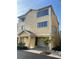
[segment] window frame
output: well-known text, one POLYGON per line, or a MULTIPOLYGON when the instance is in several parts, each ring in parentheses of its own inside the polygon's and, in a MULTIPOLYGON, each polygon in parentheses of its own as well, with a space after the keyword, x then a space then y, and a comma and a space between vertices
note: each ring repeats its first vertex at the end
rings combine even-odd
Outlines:
POLYGON ((41 17, 48 15, 49 15, 48 9, 43 9, 45 10, 40 10, 37 12, 37 16, 38 18, 41 17))
POLYGON ((41 28, 49 26, 48 25, 48 21, 44 21, 42 22, 38 22, 37 24, 37 28, 41 28))

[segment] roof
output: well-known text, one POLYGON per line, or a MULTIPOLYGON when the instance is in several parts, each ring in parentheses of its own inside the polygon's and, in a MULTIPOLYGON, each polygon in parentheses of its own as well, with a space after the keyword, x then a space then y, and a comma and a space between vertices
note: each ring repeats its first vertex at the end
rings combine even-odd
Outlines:
MULTIPOLYGON (((31 9, 26 13, 18 17, 20 19, 24 18, 30 11, 37 11, 47 8, 52 7, 50 4, 49 6, 43 7, 36 10, 35 9, 31 9)), ((52 8, 52 10, 53 10, 53 9, 52 8)))
POLYGON ((26 30, 24 30, 19 33, 17 34, 19 35, 24 32, 28 34, 29 36, 33 36, 34 38, 35 34, 33 32, 26 30))
POLYGON ((20 19, 25 18, 26 15, 31 11, 33 11, 33 9, 30 9, 28 12, 18 17, 20 19))

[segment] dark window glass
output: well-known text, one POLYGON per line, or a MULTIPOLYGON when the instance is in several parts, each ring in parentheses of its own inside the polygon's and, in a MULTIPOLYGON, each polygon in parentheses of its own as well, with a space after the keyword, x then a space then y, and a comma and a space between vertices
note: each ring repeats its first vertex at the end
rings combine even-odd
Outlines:
POLYGON ((37 17, 41 17, 47 15, 48 15, 48 9, 44 10, 42 10, 38 12, 37 13, 37 17))
POLYGON ((25 19, 25 17, 20 17, 20 21, 22 21, 22 23, 25 19))
POLYGON ((47 27, 48 23, 48 21, 43 21, 45 22, 41 22, 37 23, 37 27, 39 28, 43 27, 47 27))

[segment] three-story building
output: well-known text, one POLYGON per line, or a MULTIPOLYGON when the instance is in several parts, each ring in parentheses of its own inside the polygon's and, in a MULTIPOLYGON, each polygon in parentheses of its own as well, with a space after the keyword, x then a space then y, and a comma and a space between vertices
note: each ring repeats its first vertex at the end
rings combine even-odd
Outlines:
POLYGON ((59 24, 58 23, 57 16, 56 16, 54 11, 51 5, 49 6, 48 6, 41 8, 37 10, 32 10, 34 9, 29 10, 26 14, 23 15, 18 17, 19 19, 18 26, 17 24, 17 28, 18 34, 17 32, 18 36, 17 34, 18 38, 17 41, 18 39, 18 43, 22 42, 26 44, 24 45, 30 48, 34 48, 38 46, 41 47, 49 47, 45 45, 44 40, 46 39, 51 40, 49 43, 50 48, 53 48, 59 46, 58 31, 58 26, 59 24))

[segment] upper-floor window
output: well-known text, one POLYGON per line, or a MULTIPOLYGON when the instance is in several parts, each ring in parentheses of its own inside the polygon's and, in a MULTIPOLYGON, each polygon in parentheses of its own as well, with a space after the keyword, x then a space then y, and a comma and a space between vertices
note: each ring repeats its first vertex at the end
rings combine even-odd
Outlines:
POLYGON ((40 17, 48 15, 48 9, 44 9, 46 10, 41 10, 37 12, 37 17, 40 17))
POLYGON ((24 22, 25 18, 26 17, 19 17, 19 22, 24 22))
POLYGON ((37 27, 39 28, 43 27, 47 27, 48 25, 48 21, 43 21, 45 22, 41 22, 37 23, 37 27))
POLYGON ((26 18, 21 18, 22 23, 25 19, 26 18))

